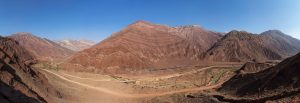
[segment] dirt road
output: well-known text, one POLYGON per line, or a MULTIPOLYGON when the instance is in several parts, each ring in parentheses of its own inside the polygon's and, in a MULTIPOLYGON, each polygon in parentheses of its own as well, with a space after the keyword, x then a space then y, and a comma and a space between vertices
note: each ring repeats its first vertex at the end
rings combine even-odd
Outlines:
POLYGON ((210 67, 206 67, 199 69, 195 70, 182 73, 178 73, 161 76, 155 77, 150 77, 138 79, 139 80, 146 80, 150 81, 153 80, 166 79, 170 78, 177 77, 185 75, 192 74, 203 71, 213 68, 222 67, 233 67, 231 66, 208 66, 210 67))

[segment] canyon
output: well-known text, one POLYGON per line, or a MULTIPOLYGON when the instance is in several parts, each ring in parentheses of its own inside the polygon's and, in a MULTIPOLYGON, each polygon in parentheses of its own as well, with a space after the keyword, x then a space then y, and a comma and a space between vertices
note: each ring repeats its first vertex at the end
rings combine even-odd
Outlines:
POLYGON ((6 37, 0 37, 0 102, 7 103, 119 103, 200 103, 204 102, 209 103, 216 103, 231 102, 235 103, 280 102, 299 102, 299 91, 300 81, 299 83, 300 40, 294 38, 278 30, 269 30, 259 34, 242 31, 233 30, 227 33, 212 31, 196 25, 180 26, 174 27, 140 20, 131 24, 107 38, 97 43, 87 40, 51 40, 33 35, 35 34, 22 32, 13 34, 6 37))

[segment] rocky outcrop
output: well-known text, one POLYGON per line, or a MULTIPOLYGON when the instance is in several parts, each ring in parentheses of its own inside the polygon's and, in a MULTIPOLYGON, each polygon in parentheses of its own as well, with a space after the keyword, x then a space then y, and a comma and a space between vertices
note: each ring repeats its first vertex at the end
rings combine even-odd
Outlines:
POLYGON ((36 61, 26 50, 19 45, 19 42, 12 40, 14 39, 0 37, 0 101, 11 103, 42 103, 51 102, 51 97, 55 95, 55 91, 52 87, 48 82, 44 75, 43 75, 31 67, 31 65, 35 63, 36 61))

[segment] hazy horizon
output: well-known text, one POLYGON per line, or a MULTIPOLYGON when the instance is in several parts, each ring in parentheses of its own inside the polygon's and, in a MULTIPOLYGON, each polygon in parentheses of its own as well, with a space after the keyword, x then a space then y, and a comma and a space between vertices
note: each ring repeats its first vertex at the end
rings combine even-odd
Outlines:
POLYGON ((120 31, 128 25, 138 20, 143 20, 158 24, 162 24, 171 26, 188 25, 199 25, 206 29, 219 32, 228 32, 232 30, 243 30, 257 34, 269 30, 277 29, 295 38, 300 39, 300 19, 299 8, 300 1, 289 1, 279 0, 275 1, 269 0, 254 0, 250 1, 230 0, 226 1, 210 0, 194 0, 174 2, 167 0, 162 1, 154 0, 149 1, 129 0, 95 1, 59 0, 46 0, 48 1, 31 0, 21 1, 12 0, 8 1, 0 1, 0 35, 9 35, 18 32, 30 32, 38 36, 48 38, 52 40, 73 39, 86 39, 98 42, 110 36, 112 33, 120 31))

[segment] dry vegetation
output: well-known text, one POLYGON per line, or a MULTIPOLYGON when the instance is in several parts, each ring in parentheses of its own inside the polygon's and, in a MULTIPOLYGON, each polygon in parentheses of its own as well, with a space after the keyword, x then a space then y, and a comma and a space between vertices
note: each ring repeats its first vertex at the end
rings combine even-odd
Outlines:
POLYGON ((117 75, 110 75, 89 73, 79 72, 72 72, 61 69, 51 65, 51 63, 44 63, 46 62, 35 65, 40 68, 40 71, 45 74, 49 80, 52 84, 56 84, 55 86, 62 94, 64 98, 57 101, 62 102, 71 102, 86 103, 87 100, 90 103, 96 102, 101 99, 110 102, 129 102, 127 103, 134 102, 150 102, 157 101, 158 97, 171 98, 178 94, 181 99, 187 98, 185 94, 188 94, 193 92, 202 93, 206 94, 207 90, 210 91, 214 88, 205 89, 205 92, 197 89, 221 84, 235 74, 235 72, 238 68, 237 66, 231 67, 226 66, 222 67, 198 66, 183 67, 174 69, 163 69, 155 70, 150 73, 147 70, 147 75, 143 76, 139 75, 135 76, 117 75), (87 95, 78 95, 82 93, 87 95), (67 82, 65 79, 71 80, 67 82), (94 100, 90 98, 95 97, 94 100))

